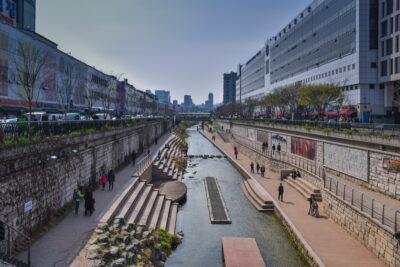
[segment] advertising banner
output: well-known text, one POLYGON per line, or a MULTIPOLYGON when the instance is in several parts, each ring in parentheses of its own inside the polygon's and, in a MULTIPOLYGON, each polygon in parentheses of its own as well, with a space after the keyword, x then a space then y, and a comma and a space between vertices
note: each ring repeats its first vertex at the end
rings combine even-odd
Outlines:
POLYGON ((316 158, 316 142, 312 140, 301 138, 295 137, 291 137, 291 150, 292 154, 295 154, 311 160, 315 160, 316 158))
POLYGON ((0 19, 13 26, 16 26, 17 9, 17 5, 15 1, 13 0, 0 0, 0 19))

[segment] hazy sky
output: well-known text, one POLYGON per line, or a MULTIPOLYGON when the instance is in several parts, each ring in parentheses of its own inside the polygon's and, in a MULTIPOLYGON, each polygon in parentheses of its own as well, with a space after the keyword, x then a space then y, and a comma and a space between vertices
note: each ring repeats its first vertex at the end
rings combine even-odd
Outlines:
POLYGON ((37 32, 58 43, 60 49, 107 73, 120 73, 139 89, 158 89, 171 91, 171 98, 182 102, 184 93, 192 95, 195 104, 204 103, 209 92, 213 92, 216 103, 222 101, 223 72, 236 71, 238 63, 242 63, 248 60, 260 49, 267 39, 281 30, 289 21, 309 4, 312 0, 103 0, 37 0, 37 32))

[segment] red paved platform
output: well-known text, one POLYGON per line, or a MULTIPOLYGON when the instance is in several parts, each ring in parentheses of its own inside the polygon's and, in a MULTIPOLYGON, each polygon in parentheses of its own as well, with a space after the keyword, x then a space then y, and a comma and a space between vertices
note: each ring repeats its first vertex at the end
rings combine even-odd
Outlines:
POLYGON ((253 238, 222 238, 222 245, 225 267, 264 267, 266 266, 260 252, 255 239, 253 238))

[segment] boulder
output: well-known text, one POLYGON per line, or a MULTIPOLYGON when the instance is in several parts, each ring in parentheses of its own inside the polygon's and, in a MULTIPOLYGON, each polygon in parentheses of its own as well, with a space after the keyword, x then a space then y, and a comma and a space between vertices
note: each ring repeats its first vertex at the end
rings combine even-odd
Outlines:
POLYGON ((103 267, 105 266, 105 262, 101 260, 93 260, 89 261, 89 262, 87 266, 90 267, 103 267))
POLYGON ((100 258, 99 254, 95 251, 90 251, 92 252, 88 252, 88 256, 86 257, 91 260, 92 260, 100 258))
POLYGON ((150 231, 144 231, 142 235, 142 238, 145 239, 149 237, 151 233, 150 231))
POLYGON ((109 234, 107 233, 103 233, 105 234, 98 235, 97 238, 98 242, 102 243, 103 242, 107 242, 108 240, 108 238, 109 234))
POLYGON ((98 245, 92 245, 90 246, 89 246, 88 251, 89 255, 91 252, 97 252, 101 247, 98 245))
POLYGON ((115 256, 119 253, 120 249, 119 248, 115 246, 111 246, 110 251, 111 255, 114 256, 115 256))
POLYGON ((125 267, 126 265, 126 260, 125 258, 121 258, 116 260, 111 263, 111 267, 125 267))
POLYGON ((97 228, 102 230, 106 230, 108 227, 108 223, 99 223, 97 228))

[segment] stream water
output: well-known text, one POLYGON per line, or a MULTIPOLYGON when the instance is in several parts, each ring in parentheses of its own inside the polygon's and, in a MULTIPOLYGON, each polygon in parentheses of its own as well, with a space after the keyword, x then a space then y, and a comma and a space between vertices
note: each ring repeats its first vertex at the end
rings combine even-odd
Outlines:
MULTIPOLYGON (((273 213, 266 213, 258 212, 246 198, 240 185, 244 178, 230 163, 227 159, 201 159, 190 159, 184 181, 188 188, 187 200, 178 214, 177 231, 183 230, 184 234, 183 242, 173 253, 170 259, 166 262, 166 266, 205 267, 223 266, 221 237, 246 237, 255 238, 263 258, 267 266, 305 266, 297 251, 289 239, 278 219, 273 213), (217 225, 210 222, 203 179, 209 175, 217 178, 219 184, 233 224, 217 225)), ((189 147, 188 155, 221 155, 223 154, 198 132, 194 126, 188 129, 189 136, 187 140, 189 147)))

